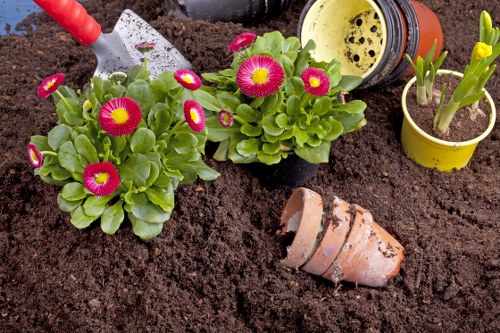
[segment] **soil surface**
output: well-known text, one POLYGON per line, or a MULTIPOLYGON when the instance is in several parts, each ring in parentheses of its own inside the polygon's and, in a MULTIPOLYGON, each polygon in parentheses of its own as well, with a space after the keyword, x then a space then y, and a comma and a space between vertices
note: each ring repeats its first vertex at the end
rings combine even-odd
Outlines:
MULTIPOLYGON (((0 188, 0 332, 498 332, 500 328, 500 223, 500 125, 479 146, 468 167, 456 173, 442 173, 418 166, 404 156, 399 139, 402 117, 400 96, 408 77, 386 87, 353 92, 352 96, 367 102, 366 127, 333 142, 330 163, 319 166, 318 174, 305 185, 328 199, 335 195, 370 210, 378 223, 397 238, 405 248, 405 256, 400 273, 384 288, 369 288, 347 283, 336 285, 329 281, 306 273, 285 268, 280 263, 286 252, 286 238, 276 236, 281 212, 293 189, 284 187, 268 190, 243 166, 207 159, 208 164, 223 174, 214 182, 197 182, 176 191, 176 208, 159 238, 142 242, 127 225, 114 236, 105 235, 97 225, 80 231, 69 223, 69 214, 60 212, 56 200, 58 188, 44 183, 35 176, 26 156, 26 146, 31 135, 45 134, 54 126, 56 119, 52 101, 38 99, 35 90, 43 78, 56 72, 66 73, 66 84, 76 89, 88 81, 97 64, 91 51, 80 45, 43 13, 37 18, 40 28, 30 31, 26 37, 12 35, 0 37, 0 188)), ((294 35, 304 1, 299 1, 279 17, 248 26, 232 23, 212 23, 185 20, 165 15, 164 1, 96 0, 84 3, 89 12, 109 32, 123 9, 131 8, 164 34, 191 62, 198 73, 221 70, 231 62, 226 46, 237 34, 249 30, 259 34, 279 28, 287 36, 294 35)), ((443 67, 461 71, 469 59, 470 51, 478 35, 477 21, 481 10, 487 9, 499 25, 500 1, 452 1, 422 0, 439 15, 443 28, 448 56, 443 67)), ((500 77, 498 70, 486 87, 499 107, 500 77)))

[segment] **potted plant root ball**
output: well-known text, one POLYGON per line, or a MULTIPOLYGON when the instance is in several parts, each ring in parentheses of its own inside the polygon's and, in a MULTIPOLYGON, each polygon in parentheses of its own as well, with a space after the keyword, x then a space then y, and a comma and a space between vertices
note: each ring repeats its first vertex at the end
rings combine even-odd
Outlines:
POLYGON ((329 210, 323 209, 323 198, 315 192, 305 188, 298 188, 293 193, 282 212, 280 228, 277 235, 285 235, 289 233, 295 233, 292 243, 287 249, 287 257, 280 262, 284 265, 294 269, 301 269, 312 274, 318 275, 337 283, 345 281, 373 287, 381 287, 386 285, 391 278, 398 274, 403 257, 403 246, 373 220, 371 213, 356 204, 352 205, 345 201, 335 197, 329 210))
POLYGON ((417 163, 423 166, 449 172, 463 168, 468 164, 478 143, 488 136, 494 126, 496 118, 496 108, 493 100, 484 87, 496 68, 493 62, 500 53, 500 28, 492 28, 492 21, 490 15, 483 10, 480 17, 480 40, 474 45, 470 62, 462 73, 445 70, 438 70, 447 53, 443 53, 434 64, 431 60, 434 47, 424 60, 421 56, 414 62, 409 59, 417 75, 405 86, 402 97, 402 105, 404 117, 401 135, 401 143, 406 155, 417 163))
POLYGON ((329 162, 331 142, 341 136, 364 126, 364 111, 366 104, 360 100, 345 101, 344 96, 361 82, 361 78, 356 76, 342 76, 340 63, 334 60, 328 63, 313 61, 310 52, 315 46, 311 40, 303 49, 296 37, 285 38, 277 31, 257 37, 249 32, 236 37, 230 46, 234 59, 230 68, 214 73, 202 74, 203 78, 213 84, 212 88, 194 92, 201 105, 215 114, 207 118, 208 136, 209 140, 220 143, 214 157, 218 161, 230 160, 235 163, 252 164, 251 168, 259 174, 264 182, 292 186, 302 185, 312 177, 319 164, 329 162))
POLYGON ((127 73, 114 73, 106 79, 97 76, 81 91, 76 92, 70 88, 61 85, 65 75, 57 74, 44 80, 38 90, 39 97, 46 98, 53 94, 59 123, 46 136, 34 135, 28 147, 28 158, 43 181, 63 187, 57 199, 60 209, 71 214, 71 223, 79 229, 87 227, 99 219, 101 229, 108 234, 114 234, 128 217, 134 233, 144 239, 155 237, 161 232, 174 207, 174 191, 181 184, 191 183, 197 179, 212 180, 220 175, 204 163, 202 157, 206 141, 205 117, 201 106, 192 99, 191 89, 198 89, 201 82, 196 74, 187 70, 161 73, 155 80, 149 80, 149 71, 144 67, 136 66, 127 73))

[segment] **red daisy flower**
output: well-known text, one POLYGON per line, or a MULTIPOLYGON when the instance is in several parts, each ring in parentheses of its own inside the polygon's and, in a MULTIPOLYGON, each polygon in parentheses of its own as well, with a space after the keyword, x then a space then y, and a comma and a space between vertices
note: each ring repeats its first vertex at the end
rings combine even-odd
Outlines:
POLYGON ((248 32, 245 32, 235 37, 229 46, 229 51, 232 52, 238 52, 245 47, 249 46, 251 44, 255 41, 256 37, 256 35, 252 33, 248 32))
POLYGON ((42 166, 43 162, 43 157, 34 144, 28 144, 27 148, 28 158, 30 162, 31 165, 35 168, 39 168, 42 166))
POLYGON ((221 110, 218 115, 218 119, 221 125, 222 126, 226 128, 232 126, 233 122, 233 115, 230 111, 226 110, 221 110))
POLYGON ((284 79, 285 73, 280 64, 271 57, 267 56, 253 56, 253 57, 246 59, 239 68, 236 78, 236 82, 240 90, 247 96, 263 98, 273 94, 278 91, 280 86, 284 79))
POLYGON ((98 162, 98 163, 87 164, 83 173, 83 183, 86 188, 92 193, 97 196, 104 196, 111 195, 117 188, 120 184, 120 180, 118 171, 116 167, 110 162, 98 162))
POLYGON ((196 101, 192 100, 186 100, 184 104, 184 113, 186 121, 193 131, 200 132, 204 129, 206 125, 205 116, 203 109, 196 101))
POLYGON ((326 94, 330 89, 330 81, 326 73, 319 69, 310 67, 303 71, 301 76, 304 83, 304 87, 306 91, 310 94, 317 96, 322 96, 326 94))
POLYGON ((202 84, 201 80, 198 75, 193 72, 193 71, 186 69, 179 69, 174 73, 174 77, 177 81, 180 84, 185 88, 189 89, 190 90, 196 90, 200 88, 202 84))
POLYGON ((55 74, 50 76, 44 79, 37 89, 37 93, 39 97, 45 99, 55 92, 60 85, 61 85, 64 80, 65 76, 63 73, 57 73, 55 74))
POLYGON ((134 47, 139 51, 142 53, 145 53, 150 51, 156 47, 156 43, 155 42, 151 42, 149 43, 145 43, 135 44, 134 47))
POLYGON ((99 123, 102 129, 112 136, 117 137, 132 134, 136 129, 142 118, 142 111, 140 105, 133 99, 126 97, 110 99, 106 104, 102 106, 99 112, 99 123))

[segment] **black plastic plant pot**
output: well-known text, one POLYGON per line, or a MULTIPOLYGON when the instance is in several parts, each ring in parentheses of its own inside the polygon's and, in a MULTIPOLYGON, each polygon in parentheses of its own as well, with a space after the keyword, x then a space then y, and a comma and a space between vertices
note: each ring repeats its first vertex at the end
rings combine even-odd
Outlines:
POLYGON ((259 19, 263 19, 274 16, 288 9, 295 0, 167 0, 167 7, 169 2, 173 2, 177 3, 179 10, 182 15, 192 19, 199 19, 212 22, 227 21, 241 22, 259 19))
POLYGON ((279 163, 272 165, 268 165, 261 163, 255 163, 249 164, 250 171, 257 177, 263 186, 270 188, 274 188, 279 185, 294 187, 301 186, 308 182, 316 173, 319 167, 319 164, 312 164, 299 157, 294 153, 289 153, 287 158, 283 159, 279 163))
POLYGON ((311 39, 315 41, 317 47, 313 52, 313 56, 316 60, 328 62, 335 58, 342 63, 342 75, 357 75, 363 78, 360 88, 367 88, 375 86, 387 85, 409 72, 410 65, 403 55, 408 54, 414 59, 419 55, 424 57, 437 39, 436 59, 443 44, 443 36, 441 26, 437 17, 429 8, 417 1, 411 0, 309 0, 302 11, 298 27, 298 35, 303 46, 311 39))

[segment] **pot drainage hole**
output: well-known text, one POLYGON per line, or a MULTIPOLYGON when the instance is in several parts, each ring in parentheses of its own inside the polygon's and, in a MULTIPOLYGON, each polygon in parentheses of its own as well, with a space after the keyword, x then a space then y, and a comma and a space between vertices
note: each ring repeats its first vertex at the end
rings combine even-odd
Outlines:
POLYGON ((349 30, 345 39, 345 52, 346 58, 350 60, 352 64, 363 72, 368 72, 375 63, 381 52, 381 46, 383 42, 381 24, 380 18, 374 9, 360 13, 350 20, 349 30))

